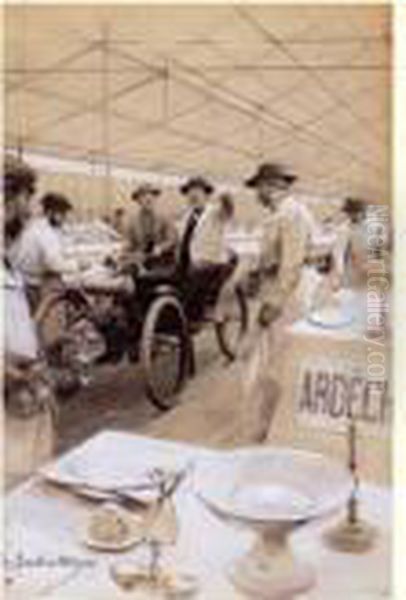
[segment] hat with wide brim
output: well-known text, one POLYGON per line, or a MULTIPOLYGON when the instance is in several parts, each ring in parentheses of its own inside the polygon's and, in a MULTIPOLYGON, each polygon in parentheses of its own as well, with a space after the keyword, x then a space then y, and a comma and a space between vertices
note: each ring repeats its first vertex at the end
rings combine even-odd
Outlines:
POLYGON ((192 177, 185 182, 180 188, 180 192, 183 194, 187 194, 191 189, 195 188, 199 188, 203 190, 208 194, 213 193, 214 189, 213 185, 203 177, 192 177))
POLYGON ((271 163, 264 163, 258 167, 257 172, 252 177, 245 181, 245 185, 248 187, 255 188, 262 182, 269 182, 271 183, 282 182, 288 185, 292 185, 297 180, 297 176, 286 172, 282 166, 271 163))
POLYGON ((347 197, 344 201, 342 208, 343 212, 350 214, 358 214, 364 212, 366 207, 364 201, 358 198, 347 197))
POLYGON ((36 181, 37 177, 35 171, 26 163, 21 159, 12 155, 7 155, 4 157, 3 170, 3 189, 6 202, 18 196, 23 191, 33 194, 35 190, 36 181))
POLYGON ((66 213, 73 210, 73 206, 69 200, 62 194, 50 192, 44 195, 41 200, 41 203, 44 211, 51 211, 63 213, 66 213))
POLYGON ((158 196, 161 194, 161 190, 157 187, 151 184, 147 183, 139 185, 137 188, 135 188, 131 195, 131 200, 136 200, 140 197, 144 195, 150 194, 154 196, 158 196))

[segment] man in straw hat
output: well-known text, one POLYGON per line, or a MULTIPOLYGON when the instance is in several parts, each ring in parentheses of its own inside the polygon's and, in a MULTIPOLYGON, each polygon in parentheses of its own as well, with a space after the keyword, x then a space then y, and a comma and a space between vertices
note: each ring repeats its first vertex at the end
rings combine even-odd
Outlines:
POLYGON ((279 383, 286 355, 284 351, 286 347, 285 326, 300 317, 303 311, 303 301, 306 300, 303 290, 303 273, 310 242, 312 217, 306 207, 291 195, 292 187, 298 177, 287 172, 279 165, 265 163, 258 168, 255 174, 246 181, 246 186, 255 192, 257 200, 263 209, 260 269, 262 280, 260 295, 260 308, 257 320, 257 327, 253 328, 246 350, 248 354, 244 371, 241 421, 243 435, 258 442, 266 439, 280 395, 279 383))
POLYGON ((31 200, 35 191, 36 174, 26 163, 11 156, 6 156, 4 164, 3 177, 5 253, 4 258, 4 345, 5 419, 4 423, 5 443, 5 483, 7 487, 13 485, 30 474, 43 462, 51 458, 54 438, 53 413, 54 401, 45 366, 41 364, 39 346, 35 328, 30 312, 23 279, 13 263, 13 250, 24 231, 26 222, 29 217, 31 200))
POLYGON ((245 182, 246 186, 254 190, 258 201, 264 210, 263 229, 263 241, 261 251, 261 269, 264 280, 262 295, 263 302, 259 320, 267 321, 273 312, 276 317, 282 310, 286 317, 291 310, 297 314, 301 300, 295 296, 303 271, 308 256, 314 220, 308 208, 291 194, 292 185, 298 180, 295 175, 288 173, 279 165, 271 163, 265 163, 260 166, 255 174, 245 182))
POLYGON ((157 187, 148 183, 143 183, 136 188, 131 195, 131 199, 137 204, 138 210, 130 219, 127 231, 127 237, 130 253, 138 257, 142 262, 148 266, 161 265, 172 261, 177 240, 176 229, 168 219, 157 212, 156 205, 156 199, 161 195, 161 190, 157 187))

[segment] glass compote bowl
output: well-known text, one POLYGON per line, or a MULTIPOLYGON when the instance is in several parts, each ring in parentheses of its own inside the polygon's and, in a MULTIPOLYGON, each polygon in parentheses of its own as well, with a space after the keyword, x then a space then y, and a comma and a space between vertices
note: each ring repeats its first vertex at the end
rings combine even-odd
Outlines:
POLYGON ((231 566, 229 574, 234 584, 241 590, 253 598, 271 600, 288 600, 310 589, 316 583, 313 568, 294 559, 289 544, 289 535, 299 526, 328 514, 344 505, 351 493, 352 483, 349 471, 344 467, 321 455, 305 451, 286 448, 273 448, 268 446, 239 449, 206 461, 199 466, 197 476, 197 493, 209 508, 222 520, 249 528, 258 534, 256 542, 250 551, 231 566))

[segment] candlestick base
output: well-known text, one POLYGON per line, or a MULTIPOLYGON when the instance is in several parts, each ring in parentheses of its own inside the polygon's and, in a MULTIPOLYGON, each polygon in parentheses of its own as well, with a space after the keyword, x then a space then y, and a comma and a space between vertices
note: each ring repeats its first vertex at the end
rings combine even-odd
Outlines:
POLYGON ((340 552, 353 553, 363 553, 369 551, 373 546, 378 534, 377 529, 366 522, 362 520, 351 521, 347 519, 337 524, 324 535, 325 542, 332 548, 340 552))

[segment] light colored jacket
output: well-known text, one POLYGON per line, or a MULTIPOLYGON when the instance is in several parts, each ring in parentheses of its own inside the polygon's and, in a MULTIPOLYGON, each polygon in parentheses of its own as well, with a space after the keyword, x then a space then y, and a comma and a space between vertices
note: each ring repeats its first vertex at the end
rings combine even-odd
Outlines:
POLYGON ((40 217, 32 220, 32 221, 23 232, 19 240, 13 247, 11 259, 15 267, 22 275, 26 283, 36 286, 41 284, 47 275, 62 275, 66 267, 66 261, 63 254, 63 234, 61 230, 56 228, 51 225, 46 217, 40 217))
POLYGON ((314 220, 310 211, 304 204, 297 200, 292 195, 283 200, 275 212, 264 217, 261 253, 261 262, 263 269, 274 264, 279 265, 276 277, 265 283, 262 294, 264 301, 268 301, 279 307, 283 307, 286 302, 300 282, 303 267, 310 250, 314 220))

